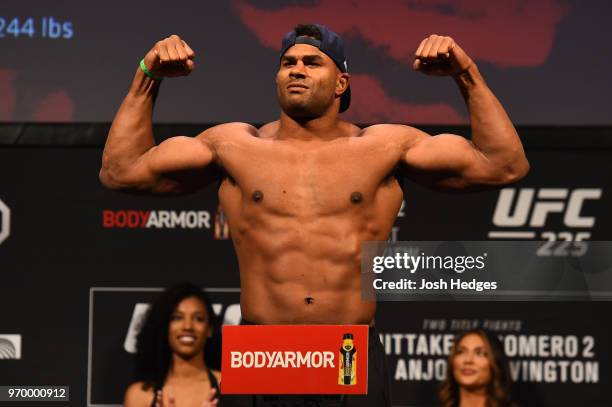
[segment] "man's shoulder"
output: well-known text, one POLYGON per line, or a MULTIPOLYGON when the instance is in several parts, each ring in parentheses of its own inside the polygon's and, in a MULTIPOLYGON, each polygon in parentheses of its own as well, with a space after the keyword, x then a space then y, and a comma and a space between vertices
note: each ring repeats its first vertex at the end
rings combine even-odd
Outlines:
POLYGON ((229 122, 210 127, 200 133, 196 138, 202 142, 214 148, 227 144, 227 142, 240 142, 240 140, 245 141, 254 137, 258 137, 258 130, 253 126, 247 123, 239 122, 229 122))
POLYGON ((216 125, 208 128, 203 133, 231 135, 239 134, 257 136, 259 131, 252 125, 248 123, 240 122, 229 122, 216 125))
POLYGON ((410 135, 419 133, 421 131, 414 127, 406 125, 400 124, 392 124, 385 123, 381 124, 374 124, 369 126, 362 129, 363 135, 374 135, 403 134, 410 135))
POLYGON ((277 134, 280 124, 280 120, 275 120, 277 121, 270 122, 263 125, 257 129, 257 136, 261 138, 272 138, 277 134))
POLYGON ((411 145, 424 137, 428 137, 428 134, 414 127, 400 124, 375 124, 362 129, 362 136, 365 137, 378 139, 390 142, 396 142, 406 145, 411 145))

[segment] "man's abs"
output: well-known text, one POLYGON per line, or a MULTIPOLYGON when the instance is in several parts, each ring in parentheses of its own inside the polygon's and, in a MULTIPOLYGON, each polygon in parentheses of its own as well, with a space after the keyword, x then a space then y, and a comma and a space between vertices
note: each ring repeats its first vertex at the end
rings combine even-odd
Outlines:
POLYGON ((272 277, 275 273, 268 270, 251 270, 248 266, 241 269, 241 306, 243 318, 254 323, 271 324, 299 324, 303 323, 322 324, 368 324, 372 322, 376 307, 376 302, 363 300, 361 295, 359 270, 349 270, 343 271, 320 268, 314 265, 306 269, 287 270, 283 281, 277 281, 272 277))
MULTIPOLYGON (((361 257, 361 240, 383 240, 374 236, 362 237, 365 233, 352 230, 347 218, 341 216, 326 220, 319 220, 320 225, 316 228, 308 224, 285 229, 277 225, 278 229, 268 231, 264 226, 250 229, 240 236, 233 236, 239 261, 241 280, 241 305, 243 316, 252 322, 265 323, 370 323, 374 317, 375 303, 362 300, 360 263, 361 257)), ((271 226, 274 222, 266 222, 271 226)), ((283 224, 289 223, 286 219, 283 224)))

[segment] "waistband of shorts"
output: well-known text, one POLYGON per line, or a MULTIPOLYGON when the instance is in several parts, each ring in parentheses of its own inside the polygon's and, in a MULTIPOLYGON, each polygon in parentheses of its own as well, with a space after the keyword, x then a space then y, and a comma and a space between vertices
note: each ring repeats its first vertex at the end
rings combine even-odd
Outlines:
MULTIPOLYGON (((378 332, 374 323, 368 326, 368 332, 369 336, 376 335, 378 335, 378 332)), ((263 324, 253 322, 243 319, 241 319, 240 325, 265 325, 263 324)))

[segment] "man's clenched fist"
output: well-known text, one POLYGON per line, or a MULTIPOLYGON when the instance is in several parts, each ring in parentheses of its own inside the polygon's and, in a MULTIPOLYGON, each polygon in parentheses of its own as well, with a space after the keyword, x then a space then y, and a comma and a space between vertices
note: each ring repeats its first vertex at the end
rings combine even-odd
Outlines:
POLYGON ((445 36, 440 36, 434 34, 424 39, 420 44, 415 54, 415 59, 413 65, 414 69, 430 75, 444 76, 448 75, 455 76, 468 69, 474 63, 471 59, 451 37, 445 36))
POLYGON ((195 54, 188 44, 177 35, 173 35, 157 42, 151 50, 147 54, 144 59, 145 64, 149 70, 154 76, 161 77, 172 77, 189 75, 195 66, 194 62, 195 54))

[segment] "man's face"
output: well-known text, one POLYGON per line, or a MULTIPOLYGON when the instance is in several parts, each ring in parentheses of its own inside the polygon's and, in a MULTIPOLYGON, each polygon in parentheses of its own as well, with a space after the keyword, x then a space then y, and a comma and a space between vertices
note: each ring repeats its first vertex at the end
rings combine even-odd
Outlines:
POLYGON ((336 99, 340 102, 339 96, 348 85, 348 74, 342 74, 331 58, 315 47, 307 44, 296 44, 287 50, 281 59, 279 71, 276 76, 277 92, 278 101, 283 111, 292 117, 303 118, 310 118, 322 116, 334 103, 336 99))

